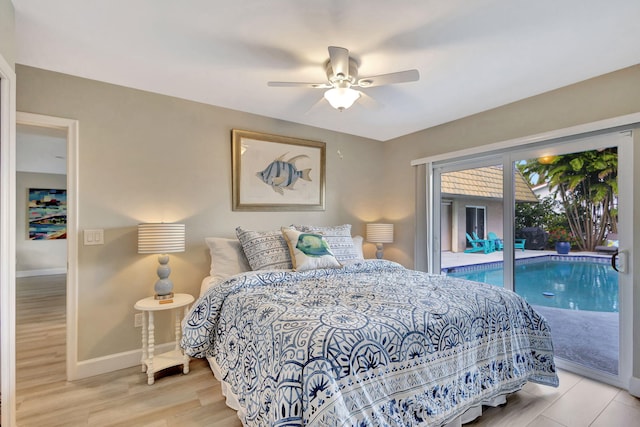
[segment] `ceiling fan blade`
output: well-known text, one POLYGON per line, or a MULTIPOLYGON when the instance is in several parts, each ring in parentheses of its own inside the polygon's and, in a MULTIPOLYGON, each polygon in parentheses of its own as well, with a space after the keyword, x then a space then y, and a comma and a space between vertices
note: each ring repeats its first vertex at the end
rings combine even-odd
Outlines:
POLYGON ((363 88, 392 84, 409 82, 418 81, 420 77, 417 69, 403 71, 373 76, 365 77, 358 80, 357 85, 363 88))
POLYGON ((322 88, 331 88, 332 86, 327 83, 320 83, 298 82, 286 82, 270 81, 266 84, 271 87, 299 87, 322 88))
POLYGON ((330 61, 334 76, 342 76, 343 78, 349 76, 349 51, 345 48, 332 46, 328 46, 330 61))

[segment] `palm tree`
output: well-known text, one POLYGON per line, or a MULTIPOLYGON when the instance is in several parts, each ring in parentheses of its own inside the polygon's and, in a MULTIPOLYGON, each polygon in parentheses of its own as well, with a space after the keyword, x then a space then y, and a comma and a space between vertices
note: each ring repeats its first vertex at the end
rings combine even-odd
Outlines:
POLYGON ((520 170, 533 184, 547 182, 552 193, 562 204, 574 241, 580 250, 591 251, 603 241, 607 232, 617 233, 617 202, 618 188, 617 183, 618 157, 616 148, 601 149, 529 160, 517 166, 520 170))

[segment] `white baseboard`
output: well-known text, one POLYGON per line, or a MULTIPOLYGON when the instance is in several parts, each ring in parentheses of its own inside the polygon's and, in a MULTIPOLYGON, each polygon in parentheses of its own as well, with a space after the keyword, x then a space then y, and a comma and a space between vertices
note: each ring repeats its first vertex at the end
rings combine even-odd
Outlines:
POLYGON ((638 397, 640 397, 640 378, 639 378, 632 376, 629 382, 629 386, 628 390, 631 395, 638 397))
POLYGON ((30 270, 16 271, 16 278, 39 276, 54 275, 66 274, 68 270, 64 267, 57 268, 52 268, 44 269, 30 270))
MULTIPOLYGON (((67 380, 72 381, 77 380, 123 369, 138 365, 141 366, 142 349, 109 355, 97 358, 80 361, 76 364, 75 371, 67 372, 67 380)), ((175 342, 155 345, 155 353, 159 354, 175 349, 175 342)))

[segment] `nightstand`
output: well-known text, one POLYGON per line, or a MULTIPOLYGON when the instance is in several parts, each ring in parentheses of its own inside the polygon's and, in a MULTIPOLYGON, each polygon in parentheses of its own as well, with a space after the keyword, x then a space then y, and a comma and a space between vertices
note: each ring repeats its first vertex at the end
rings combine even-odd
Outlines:
POLYGON ((187 314, 189 306, 194 300, 194 297, 188 294, 175 294, 170 303, 163 302, 163 300, 157 300, 152 297, 145 298, 140 300, 135 304, 134 308, 143 312, 142 337, 142 356, 141 360, 142 368, 142 373, 146 371, 149 385, 154 384, 154 373, 173 366, 183 365, 183 374, 189 373, 189 356, 185 355, 180 347, 181 329, 181 319, 187 314), (154 355, 155 345, 155 340, 154 311, 174 310, 176 344, 174 350, 158 355, 154 355), (178 310, 183 307, 184 310, 178 310))

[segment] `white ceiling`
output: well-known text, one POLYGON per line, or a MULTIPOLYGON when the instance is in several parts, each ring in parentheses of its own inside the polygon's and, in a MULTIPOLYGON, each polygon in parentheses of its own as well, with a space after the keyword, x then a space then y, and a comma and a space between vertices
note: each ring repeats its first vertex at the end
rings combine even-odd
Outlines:
POLYGON ((215 105, 380 140, 397 137, 619 69, 640 63, 640 0, 290 0, 248 1, 191 0, 177 1, 139 0, 12 0, 16 10, 17 63, 28 65, 215 105), (360 64, 360 76, 375 75, 415 68, 420 71, 421 81, 366 89, 368 97, 342 113, 334 110, 322 98, 322 89, 266 87, 267 80, 325 82, 323 66, 329 45, 347 47, 360 64))
POLYGON ((18 125, 16 131, 16 169, 20 172, 27 172, 57 174, 66 175, 67 153, 67 148, 66 131, 51 128, 22 125, 18 125))

